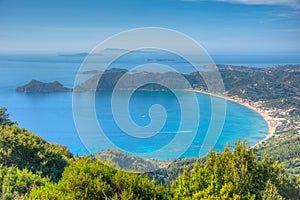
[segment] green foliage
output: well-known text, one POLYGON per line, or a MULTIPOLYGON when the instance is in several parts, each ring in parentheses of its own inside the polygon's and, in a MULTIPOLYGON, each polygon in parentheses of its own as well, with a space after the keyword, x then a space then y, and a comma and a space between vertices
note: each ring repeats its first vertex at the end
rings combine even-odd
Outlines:
POLYGON ((130 154, 122 151, 118 149, 108 149, 100 152, 92 156, 95 158, 100 160, 104 163, 110 166, 124 170, 129 171, 139 172, 142 173, 157 170, 155 169, 161 168, 168 165, 171 161, 163 160, 149 159, 136 156, 130 154))
POLYGON ((287 110, 293 108, 297 110, 296 114, 299 115, 300 109, 300 99, 297 95, 297 97, 285 97, 273 100, 270 100, 264 103, 264 106, 270 108, 276 108, 283 109, 287 110))
POLYGON ((178 176, 184 172, 185 168, 186 168, 189 170, 191 170, 195 164, 195 163, 200 162, 204 162, 204 159, 190 158, 179 158, 181 159, 177 159, 172 162, 166 167, 161 168, 156 170, 157 171, 148 172, 146 173, 150 178, 155 180, 157 183, 161 183, 164 185, 170 185, 172 181, 176 180, 178 176))
POLYGON ((284 169, 276 162, 266 156, 265 156, 261 162, 257 161, 252 150, 247 148, 245 142, 243 143, 238 142, 235 146, 233 152, 231 152, 229 147, 226 147, 223 153, 218 153, 212 152, 207 156, 205 164, 196 164, 191 171, 185 170, 183 174, 173 183, 172 188, 173 194, 175 199, 257 199, 261 199, 270 193, 273 195, 282 196, 289 199, 300 198, 300 192, 295 181, 291 181, 288 175, 286 175, 284 169))
POLYGON ((15 199, 20 198, 27 194, 32 188, 43 185, 48 182, 49 182, 49 178, 43 178, 38 174, 34 174, 26 169, 21 170, 16 167, 9 167, 1 166, 0 164, 0 199, 15 199))
POLYGON ((3 107, 1 108, 0 109, 0 125, 12 125, 13 123, 9 118, 9 114, 6 113, 7 109, 3 107))
MULTIPOLYGON (((300 199, 300 176, 288 176, 283 167, 265 154, 263 150, 272 150, 272 145, 267 146, 263 149, 255 151, 259 159, 254 155, 254 150, 247 148, 246 143, 237 142, 232 152, 228 145, 222 153, 211 152, 205 159, 180 159, 175 161, 164 170, 162 169, 152 173, 142 174, 126 172, 114 169, 93 158, 87 157, 71 159, 72 155, 65 147, 48 143, 32 133, 13 124, 0 125, 0 199, 18 199, 22 198, 29 199, 237 199, 252 199, 300 199), (173 180, 172 184, 163 186, 147 177, 158 178, 160 182, 168 183, 173 180)), ((276 159, 284 162, 291 155, 298 157, 297 147, 292 146, 298 144, 298 135, 287 134, 286 138, 282 137, 278 144, 274 144, 281 147, 274 147, 274 154, 278 154, 276 159), (283 148, 277 152, 275 148, 283 148)), ((121 164, 127 160, 131 162, 139 160, 144 166, 148 166, 149 162, 137 159, 133 156, 121 153, 125 160, 115 158, 121 164)), ((8 115, 2 113, 2 119, 8 119, 8 115)))
POLYGON ((296 97, 300 89, 300 73, 299 71, 300 65, 296 65, 291 70, 289 66, 284 67, 264 68, 260 69, 247 67, 239 67, 219 66, 221 75, 222 75, 226 91, 228 91, 229 95, 237 95, 243 98, 248 98, 254 101, 261 99, 267 100, 287 98, 292 97, 296 97))
POLYGON ((21 169, 25 169, 25 168, 34 173, 41 171, 43 176, 50 176, 53 180, 57 180, 60 178, 65 166, 69 165, 68 164, 69 160, 72 156, 66 147, 48 143, 38 136, 24 129, 20 128, 15 125, 9 126, 8 125, 4 126, 2 125, 0 128, 0 164, 3 164, 5 166, 16 166, 21 169))
POLYGON ((51 183, 44 186, 33 189, 30 194, 29 199, 156 199, 154 198, 161 199, 167 196, 165 189, 158 185, 155 185, 153 181, 150 181, 147 177, 137 174, 125 172, 113 169, 103 164, 99 161, 86 158, 78 158, 67 167, 66 167, 61 180, 57 183, 51 183))
POLYGON ((262 160, 265 152, 270 156, 281 163, 287 170, 288 174, 296 174, 300 175, 300 134, 287 133, 283 133, 279 138, 273 138, 269 139, 267 143, 258 146, 254 151, 259 160, 262 160))
POLYGON ((268 180, 268 182, 267 182, 265 190, 263 192, 262 199, 265 200, 283 200, 283 198, 279 193, 275 185, 270 182, 272 181, 268 180))
POLYGON ((100 152, 94 155, 93 154, 93 158, 101 160, 105 164, 114 168, 121 169, 127 171, 134 172, 143 173, 149 177, 150 179, 154 179, 157 183, 161 183, 167 185, 177 178, 179 174, 181 174, 186 166, 189 166, 189 169, 192 169, 193 165, 200 159, 194 158, 182 158, 171 161, 165 160, 160 160, 138 157, 140 156, 135 156, 117 149, 108 149, 100 152))
POLYGON ((261 161, 257 160, 252 149, 247 148, 245 143, 237 142, 232 152, 228 145, 222 153, 211 152, 204 161, 199 159, 196 163, 192 162, 193 168, 187 165, 180 176, 169 186, 163 186, 152 181, 143 175, 116 170, 104 165, 98 160, 87 158, 77 158, 67 167, 66 167, 61 180, 57 183, 48 183, 44 186, 34 188, 27 198, 32 199, 234 199, 239 200, 246 199, 250 200, 259 199, 300 199, 300 181, 299 177, 290 177, 286 174, 282 166, 265 155, 261 161))
MULTIPOLYGON (((219 70, 222 77, 226 92, 230 95, 237 95, 242 98, 246 98, 255 101, 262 99, 267 100, 278 100, 284 98, 292 99, 292 97, 298 97, 300 90, 300 65, 298 65, 267 68, 255 68, 238 66, 218 65, 219 70)), ((93 83, 99 80, 97 90, 112 90, 118 81, 127 71, 120 69, 116 69, 112 70, 109 70, 102 74, 100 81, 99 79, 100 75, 98 73, 80 85, 78 85, 73 89, 76 91, 89 90, 93 88, 93 83)), ((131 88, 132 80, 136 80, 140 79, 146 80, 155 78, 158 82, 162 81, 163 82, 167 80, 168 83, 171 83, 174 88, 179 89, 188 89, 177 81, 175 73, 153 73, 149 72, 147 73, 138 73, 128 74, 128 79, 122 86, 123 89, 131 88)), ((201 76, 198 72, 183 74, 190 84, 190 85, 196 88, 208 89, 204 80, 203 77, 209 77, 213 80, 213 74, 209 71, 204 71, 201 76)), ((158 84, 148 84, 139 88, 140 90, 157 91, 164 91, 168 89, 158 84)), ((300 112, 299 99, 293 99, 293 103, 300 112)), ((221 87, 214 87, 216 88, 222 88, 221 87)))

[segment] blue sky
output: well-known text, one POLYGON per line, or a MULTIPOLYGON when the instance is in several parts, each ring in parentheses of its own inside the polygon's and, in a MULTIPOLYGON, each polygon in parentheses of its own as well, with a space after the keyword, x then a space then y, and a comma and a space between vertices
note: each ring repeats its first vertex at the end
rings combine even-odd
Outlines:
POLYGON ((70 0, 65 1, 57 0, 0 0, 0 52, 88 52, 100 42, 113 34, 133 28, 147 27, 149 26, 169 28, 185 33, 200 43, 211 53, 229 54, 246 53, 254 54, 259 53, 275 53, 295 54, 300 53, 300 0, 213 0, 209 1, 201 0, 99 0, 84 1, 70 0))

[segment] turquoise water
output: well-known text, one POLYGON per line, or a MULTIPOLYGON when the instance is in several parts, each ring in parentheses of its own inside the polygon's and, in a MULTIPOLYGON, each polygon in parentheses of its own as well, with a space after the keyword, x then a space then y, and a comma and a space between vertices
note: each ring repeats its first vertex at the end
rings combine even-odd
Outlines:
MULTIPOLYGON (((5 105, 9 110, 12 119, 17 121, 21 127, 25 127, 48 141, 67 146, 75 154, 89 153, 81 142, 76 130, 72 114, 72 93, 28 94, 9 92, 5 94, 6 98, 1 98, 1 105, 5 105)), ((150 105, 159 103, 166 108, 168 116, 165 126, 159 135, 147 140, 129 137, 119 130, 112 117, 110 108, 108 104, 110 97, 110 92, 97 93, 96 102, 96 109, 99 122, 109 139, 114 142, 117 146, 126 151, 133 153, 147 152, 156 150, 167 144, 175 136, 180 118, 180 109, 175 97, 169 92, 137 92, 133 98, 130 109, 133 120, 138 124, 142 126, 147 125, 150 119, 147 113, 150 105)), ((261 140, 267 135, 268 129, 267 125, 261 116, 255 112, 247 108, 232 102, 227 102, 227 113, 224 128, 214 148, 216 150, 221 151, 227 143, 233 144, 236 140, 246 138, 250 146, 261 140)), ((183 157, 198 157, 200 147, 210 122, 210 97, 202 94, 197 94, 200 108, 200 120, 199 129, 194 141, 183 157)), ((93 153, 106 148, 106 144, 95 146, 93 153)), ((158 155, 157 158, 164 159, 169 159, 173 158, 171 153, 167 155, 158 155)), ((89 92, 77 94, 89 99, 85 96, 91 96, 89 92)), ((191 134, 190 132, 195 130, 186 130, 186 133, 178 133, 181 134, 191 134)), ((94 141, 95 137, 90 139, 94 141)))
MULTIPOLYGON (((2 77, 0 81, 0 106, 6 106, 12 120, 17 121, 20 126, 30 130, 48 141, 67 146, 73 153, 81 155, 82 153, 93 153, 108 147, 100 142, 97 142, 97 138, 89 138, 95 146, 89 152, 81 141, 76 129, 72 113, 72 93, 30 94, 16 93, 15 88, 20 85, 24 84, 32 79, 37 79, 43 81, 52 81, 57 80, 68 86, 72 87, 76 73, 80 64, 80 60, 73 58, 51 60, 50 56, 48 61, 44 58, 38 61, 26 60, 0 60, 0 68, 2 77)), ((116 124, 111 114, 110 103, 110 92, 98 92, 96 95, 96 112, 99 123, 104 131, 109 140, 122 149, 131 153, 135 153, 150 152, 158 150, 166 145, 174 138, 176 134, 182 134, 182 141, 192 133, 197 134, 192 143, 182 157, 199 157, 199 151, 200 147, 211 148, 202 142, 209 125, 211 114, 210 96, 202 94, 196 94, 199 104, 200 114, 199 130, 189 130, 188 128, 182 132, 177 133, 180 120, 180 108, 177 100, 171 92, 135 92, 130 102, 130 113, 132 118, 138 125, 143 126, 149 124, 150 120, 148 112, 151 105, 158 104, 162 105, 165 109, 168 117, 165 125, 159 133, 153 137, 146 139, 140 139, 129 137, 120 130, 116 124)), ((220 151, 225 147, 227 143, 232 144, 239 139, 247 139, 248 145, 252 145, 261 140, 267 135, 268 131, 267 125, 263 118, 257 113, 247 108, 232 102, 227 102, 227 110, 225 124, 220 136, 216 144, 212 149, 220 151)), ((170 149, 170 153, 162 155, 157 155, 156 158, 163 159, 170 159, 174 158, 172 153, 182 148, 179 143, 176 149, 170 149)), ((87 92, 76 94, 87 100, 93 95, 87 92)), ((181 92, 182 97, 187 96, 187 92, 181 92)))

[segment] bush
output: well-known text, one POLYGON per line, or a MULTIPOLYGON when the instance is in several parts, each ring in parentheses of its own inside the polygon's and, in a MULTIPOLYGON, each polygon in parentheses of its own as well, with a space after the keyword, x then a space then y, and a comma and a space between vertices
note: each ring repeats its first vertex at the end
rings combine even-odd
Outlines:
POLYGON ((40 137, 24 129, 17 127, 17 125, 7 126, 0 125, 0 164, 7 166, 16 166, 21 169, 25 169, 25 168, 34 173, 41 171, 42 176, 47 176, 51 177, 55 181, 59 180, 63 171, 65 166, 67 166, 72 154, 68 151, 66 147, 61 146, 49 143, 45 141, 40 137))
POLYGON ((61 180, 57 184, 51 183, 46 185, 46 186, 35 188, 31 191, 29 198, 32 199, 156 199, 154 198, 162 199, 165 191, 161 187, 156 185, 146 177, 139 174, 125 172, 116 170, 109 167, 96 160, 91 161, 89 158, 78 158, 67 167, 64 172, 61 180))
POLYGON ((43 185, 49 182, 49 178, 42 178, 40 174, 34 174, 26 169, 21 170, 16 167, 10 167, 0 166, 0 198, 3 199, 14 199, 21 198, 29 192, 32 188, 43 185))

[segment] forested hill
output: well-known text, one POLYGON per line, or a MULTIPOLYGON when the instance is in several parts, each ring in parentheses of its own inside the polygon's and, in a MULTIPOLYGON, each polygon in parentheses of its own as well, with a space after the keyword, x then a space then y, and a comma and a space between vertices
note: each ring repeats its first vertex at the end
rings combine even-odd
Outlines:
MULTIPOLYGON (((259 162, 255 157, 253 150, 247 147, 245 143, 237 142, 232 152, 227 146, 222 153, 211 152, 205 159, 184 160, 176 161, 174 165, 170 165, 166 168, 168 173, 154 171, 146 174, 126 172, 109 167, 94 157, 73 157, 65 147, 48 143, 36 135, 20 127, 15 123, 10 121, 3 107, 0 112, 0 199, 128 199, 253 199, 300 199, 300 180, 298 176, 291 176, 285 173, 285 169, 266 155, 259 162), (168 176, 172 177, 171 182, 165 182, 166 185, 159 184, 168 176), (150 178, 156 178, 153 182, 150 178)), ((130 156, 126 154, 128 158, 134 158, 130 156)))
POLYGON ((283 98, 296 97, 300 95, 300 65, 286 65, 282 66, 267 68, 255 68, 245 67, 223 66, 219 66, 220 72, 223 78, 224 84, 226 90, 230 96, 235 95, 244 98, 248 98, 253 101, 262 100, 270 100, 283 98))
POLYGON ((5 108, 0 108, 0 199, 19 199, 33 188, 47 183, 53 181, 58 181, 61 177, 65 167, 69 165, 73 157, 73 156, 66 147, 50 143, 44 140, 40 137, 23 128, 20 128, 17 123, 10 120, 5 108))
POLYGON ((44 140, 40 137, 25 129, 18 127, 17 124, 10 121, 7 114, 5 108, 0 108, 0 164, 9 167, 14 166, 20 169, 27 169, 31 172, 36 173, 40 172, 42 176, 49 176, 53 180, 59 180, 63 171, 63 168, 68 165, 68 163, 73 156, 66 147, 50 143, 44 140))
MULTIPOLYGON (((231 96, 233 95, 237 95, 242 98, 246 98, 254 101, 261 100, 266 100, 283 98, 296 97, 300 95, 300 64, 298 65, 289 65, 267 68, 255 68, 239 66, 218 65, 219 70, 223 79, 226 92, 231 96)), ((74 90, 77 91, 94 90, 92 89, 101 90, 112 90, 118 81, 127 71, 123 69, 112 69, 103 73, 101 78, 98 83, 97 88, 94 88, 93 83, 100 78, 100 74, 96 73, 93 77, 89 79, 80 85, 77 85, 74 90)), ((162 83, 166 82, 171 83, 174 88, 181 89, 185 89, 185 85, 179 84, 174 73, 169 72, 163 73, 142 72, 138 73, 128 74, 128 77, 120 89, 130 89, 134 83, 135 80, 155 80, 162 83)), ((206 85, 199 73, 194 72, 189 74, 184 75, 191 85, 195 88, 199 88, 206 90, 206 85)), ((148 90, 152 91, 159 90, 166 90, 166 88, 155 84, 149 84, 140 88, 140 90, 148 90)))
POLYGON ((93 157, 102 161, 106 164, 123 170, 139 172, 139 173, 143 173, 153 171, 157 169, 164 168, 165 168, 172 162, 170 161, 164 160, 148 159, 139 157, 122 151, 118 149, 109 149, 98 152, 97 154, 93 155, 93 157))

